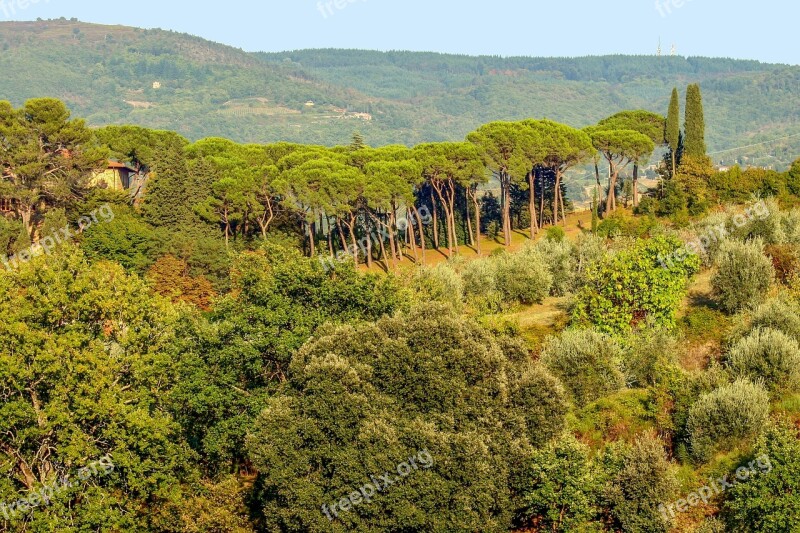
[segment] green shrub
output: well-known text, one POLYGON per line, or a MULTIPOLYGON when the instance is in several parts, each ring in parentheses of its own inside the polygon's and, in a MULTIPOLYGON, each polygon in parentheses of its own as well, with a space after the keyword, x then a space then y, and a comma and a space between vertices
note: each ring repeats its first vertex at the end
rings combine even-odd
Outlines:
POLYGON ((553 283, 551 292, 553 296, 562 296, 567 294, 572 291, 574 287, 577 267, 573 246, 567 241, 560 241, 552 240, 548 238, 540 241, 535 245, 542 257, 546 258, 546 266, 553 279, 553 283))
POLYGON ((564 404, 545 410, 520 415, 519 404, 528 405, 538 395, 557 396, 557 381, 540 372, 520 372, 499 342, 482 327, 438 303, 369 324, 326 326, 292 358, 290 377, 277 394, 270 396, 256 421, 251 424, 246 446, 253 465, 261 473, 252 498, 262 518, 263 531, 508 531, 521 503, 513 487, 534 450, 529 427, 542 426, 562 430, 552 419, 564 421, 564 404), (321 512, 321 505, 335 503, 382 472, 397 472, 398 465, 424 449, 427 460, 400 484, 377 495, 371 504, 345 512, 340 508, 334 524, 321 512))
POLYGON ((624 374, 620 370, 623 353, 621 346, 609 336, 592 330, 568 330, 558 337, 548 339, 542 351, 541 360, 561 381, 571 394, 577 405, 583 406, 597 399, 620 390, 625 386, 624 374))
POLYGON ((786 239, 781 221, 782 217, 777 203, 772 200, 767 201, 760 201, 754 205, 749 207, 743 212, 739 208, 731 213, 728 223, 729 236, 734 240, 745 241, 759 239, 768 245, 783 244, 786 239))
POLYGON ((636 436, 646 431, 652 430, 656 423, 653 407, 653 398, 649 391, 641 389, 626 389, 604 397, 590 403, 575 413, 575 419, 571 428, 580 438, 584 442, 597 449, 601 449, 606 443, 621 440, 632 442, 636 436))
POLYGON ((519 379, 515 380, 512 396, 512 401, 516 412, 523 417, 532 444, 537 447, 543 446, 561 434, 565 427, 565 416, 568 411, 567 394, 561 382, 548 371, 542 364, 531 364, 524 369, 519 379))
POLYGON ((686 194, 676 182, 675 180, 667 180, 664 187, 663 198, 658 205, 658 215, 664 217, 669 217, 673 218, 677 216, 684 216, 688 221, 688 200, 686 194))
POLYGON ((713 278, 712 283, 715 295, 722 309, 730 313, 734 313, 749 306, 756 305, 764 300, 774 278, 774 271, 772 263, 763 253, 763 244, 758 240, 746 243, 742 243, 730 240, 726 240, 720 247, 719 253, 716 259, 718 270, 713 278))
POLYGON ((761 386, 741 379, 701 397, 690 409, 687 424, 687 432, 689 436, 692 452, 695 458, 702 461, 706 460, 717 450, 726 449, 739 440, 757 435, 768 419, 770 405, 768 392, 761 386))
POLYGON ((444 262, 433 267, 420 267, 415 270, 412 279, 412 286, 416 291, 421 301, 435 301, 447 303, 457 309, 463 305, 464 289, 462 278, 451 266, 444 262))
POLYGON ((564 230, 561 226, 554 226, 548 228, 545 233, 545 240, 557 242, 562 242, 566 239, 566 234, 564 230))
POLYGON ((624 367, 628 382, 632 387, 645 387, 657 385, 661 380, 662 376, 667 369, 675 363, 675 355, 678 350, 677 340, 665 327, 654 326, 635 331, 627 340, 627 348, 624 360, 624 367))
POLYGON ((800 245, 800 209, 794 209, 790 211, 785 211, 780 214, 781 227, 784 237, 784 244, 800 245))
POLYGON ((553 283, 553 279, 540 252, 532 246, 528 246, 516 253, 502 255, 497 258, 496 275, 497 288, 503 295, 504 301, 508 303, 530 304, 539 303, 549 294, 553 283))
POLYGON ((467 262, 463 267, 461 273, 465 295, 470 304, 480 311, 491 312, 496 312, 501 310, 503 302, 503 296, 497 287, 497 271, 498 261, 494 258, 486 258, 467 262))
POLYGON ((609 480, 604 490, 603 499, 613 521, 613 531, 640 532, 668 532, 671 526, 663 518, 658 507, 674 499, 678 490, 678 482, 672 466, 668 460, 662 442, 652 437, 642 437, 632 445, 620 444, 611 446, 606 453, 604 461, 609 480))
POLYGON ((796 428, 770 425, 766 429, 756 444, 752 457, 757 464, 756 468, 757 474, 749 477, 746 482, 738 483, 726 493, 726 499, 723 505, 722 514, 731 531, 742 532, 776 533, 795 532, 800 521, 800 445, 796 428))
POLYGON ((488 240, 492 240, 496 239, 499 234, 501 230, 499 222, 492 220, 487 226, 486 233, 488 240))
POLYGON ((700 268, 700 259, 695 255, 682 253, 684 247, 678 239, 673 237, 657 237, 652 239, 640 241, 604 258, 587 269, 584 285, 577 295, 573 318, 578 322, 589 323, 607 333, 626 333, 637 325, 652 319, 654 324, 674 326, 676 312, 684 296, 688 280, 700 268))
POLYGON ((738 316, 738 324, 730 339, 732 344, 757 329, 767 329, 778 330, 800 343, 800 304, 787 298, 773 298, 758 306, 751 314, 738 316))
POLYGON ((572 293, 583 286, 587 270, 593 265, 597 263, 603 259, 607 252, 606 239, 590 234, 583 234, 579 236, 574 244, 575 275, 573 281, 572 293))
POLYGON ((593 522, 600 512, 596 505, 599 488, 599 478, 587 447, 578 441, 571 435, 564 435, 561 439, 536 452, 527 466, 521 491, 524 503, 524 515, 520 517, 520 523, 527 523, 534 519, 542 531, 550 531, 556 533, 602 531, 601 527, 593 522))
POLYGON ((734 376, 748 379, 753 382, 763 382, 772 393, 791 392, 797 391, 800 386, 800 346, 797 341, 780 331, 769 329, 757 329, 748 336, 733 345, 728 354, 727 361, 734 376))
POLYGON ((724 240, 727 234, 729 215, 724 212, 717 212, 709 215, 699 222, 692 225, 688 230, 689 234, 685 238, 686 242, 693 242, 701 244, 701 248, 698 252, 705 266, 711 266, 719 250, 719 246, 724 240))
POLYGON ((597 234, 602 237, 611 238, 619 236, 642 237, 649 235, 652 230, 658 225, 656 217, 635 217, 623 211, 618 211, 608 215, 598 226, 597 234))
POLYGON ((681 325, 684 335, 688 338, 694 340, 706 340, 711 339, 722 340, 727 330, 730 317, 718 310, 705 307, 696 307, 692 306, 681 320, 681 325))

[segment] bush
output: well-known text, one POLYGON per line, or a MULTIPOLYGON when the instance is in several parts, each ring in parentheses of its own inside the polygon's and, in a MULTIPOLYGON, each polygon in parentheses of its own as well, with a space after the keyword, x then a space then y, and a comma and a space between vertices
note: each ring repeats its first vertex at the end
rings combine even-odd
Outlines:
POLYGON ((632 445, 613 445, 606 453, 604 460, 609 477, 609 481, 604 491, 604 499, 614 523, 613 531, 644 532, 667 532, 670 528, 659 510, 659 506, 673 499, 678 491, 678 483, 672 467, 667 459, 663 444, 653 437, 642 437, 632 445))
POLYGON ((461 273, 465 295, 470 303, 479 310, 489 312, 496 312, 501 310, 503 302, 503 296, 497 288, 497 260, 492 258, 480 259, 468 262, 464 265, 461 273))
POLYGON ((768 392, 761 386, 741 379, 703 396, 690 408, 687 426, 692 452, 696 459, 705 461, 718 449, 726 449, 737 440, 757 435, 768 419, 770 405, 768 392))
POLYGON ((784 237, 784 244, 800 245, 800 209, 792 209, 794 210, 782 212, 780 215, 781 226, 784 237))
POLYGON ((626 389, 599 399, 590 403, 575 413, 574 421, 570 425, 571 430, 578 436, 580 440, 595 449, 600 449, 609 442, 620 441, 632 442, 639 435, 643 432, 651 430, 656 422, 653 407, 653 396, 650 391, 641 389, 626 389))
POLYGON ((567 241, 559 241, 548 239, 540 240, 536 245, 537 251, 547 260, 546 264, 549 272, 552 276, 553 282, 551 293, 554 296, 563 296, 572 291, 575 283, 576 271, 576 263, 573 246, 567 241))
POLYGON ((765 248, 765 253, 772 261, 777 278, 782 284, 788 284, 791 279, 797 272, 800 265, 800 258, 798 258, 798 251, 796 245, 770 245, 765 248))
POLYGON ((761 201, 743 212, 732 212, 728 222, 728 229, 732 239, 743 241, 758 239, 769 245, 783 244, 786 239, 781 221, 782 217, 777 203, 772 200, 768 201, 761 201))
POLYGON ((757 329, 770 329, 780 331, 800 343, 800 304, 786 298, 773 298, 758 306, 751 314, 741 316, 737 327, 731 338, 731 343, 735 342, 757 329))
POLYGON ((741 532, 780 533, 797 530, 797 526, 800 521, 800 442, 795 428, 770 425, 756 444, 752 458, 757 464, 756 468, 757 474, 750 477, 746 482, 738 483, 727 492, 727 498, 723 505, 722 514, 731 531, 741 532))
POLYGON ((686 242, 699 242, 702 246, 699 254, 705 266, 712 266, 720 245, 724 240, 727 233, 729 215, 724 212, 720 212, 712 214, 690 227, 688 233, 685 237, 686 242))
POLYGON ((772 393, 791 392, 797 391, 800 384, 800 346, 797 341, 780 331, 769 329, 757 329, 747 337, 736 343, 730 350, 728 356, 728 363, 734 376, 747 379, 753 382, 762 381, 772 393))
POLYGON ((565 424, 564 414, 568 412, 566 393, 562 384, 543 365, 535 364, 527 367, 516 381, 512 396, 512 401, 516 411, 524 418, 530 440, 534 446, 540 447, 551 441, 563 432, 565 424))
POLYGON ((589 268, 602 260, 605 256, 607 252, 605 239, 589 234, 582 234, 578 238, 574 246, 575 275, 573 281, 572 292, 579 290, 584 284, 586 278, 586 274, 589 268))
POLYGON ((621 390, 625 385, 624 375, 620 369, 623 353, 622 348, 611 337, 592 330, 568 330, 559 337, 552 337, 546 342, 540 359, 562 382, 569 391, 577 405, 583 406, 597 399, 621 390))
POLYGON ((712 284, 715 295, 722 309, 730 313, 734 313, 749 306, 756 305, 764 300, 774 278, 774 270, 771 261, 763 253, 763 244, 759 240, 743 243, 727 240, 721 244, 719 253, 716 260, 718 270, 713 279, 712 284))
POLYGON ((658 224, 656 217, 635 217, 623 211, 618 211, 613 213, 608 214, 599 225, 597 233, 600 237, 611 238, 621 236, 639 237, 639 238, 647 236, 658 224))
POLYGON ((566 237, 566 234, 564 230, 561 226, 554 226, 547 228, 545 236, 545 240, 550 241, 559 242, 559 243, 564 241, 566 237))
POLYGON ((446 263, 442 263, 432 267, 420 267, 415 270, 412 280, 412 286, 417 292, 421 301, 435 301, 447 303, 459 310, 463 304, 464 288, 462 279, 455 270, 446 263))
POLYGON ((599 513, 596 504, 599 487, 598 478, 588 448, 569 434, 535 453, 526 469, 525 482, 521 490, 525 505, 521 523, 529 523, 531 519, 535 520, 541 531, 561 532, 566 533, 576 531, 603 531, 599 526, 592 523, 599 513))
POLYGON ((502 293, 504 301, 508 303, 530 304, 541 303, 544 298, 549 295, 553 283, 553 279, 540 252, 534 246, 527 246, 518 253, 500 255, 497 259, 496 276, 497 289, 502 293))
POLYGON ((680 241, 673 237, 657 237, 649 240, 639 241, 587 268, 585 284, 577 295, 573 317, 577 322, 589 323, 608 333, 626 333, 637 325, 650 320, 654 323, 671 327, 675 322, 675 314, 684 296, 688 280, 700 268, 700 261, 697 255, 680 253, 684 248, 680 241))
POLYGON ((662 374, 674 363, 675 355, 678 350, 677 341, 665 328, 657 326, 640 329, 629 337, 624 364, 625 372, 629 384, 634 387, 641 387, 656 386, 661 380, 662 374))
POLYGON ((725 523, 716 518, 707 518, 695 531, 695 533, 726 533, 725 523))

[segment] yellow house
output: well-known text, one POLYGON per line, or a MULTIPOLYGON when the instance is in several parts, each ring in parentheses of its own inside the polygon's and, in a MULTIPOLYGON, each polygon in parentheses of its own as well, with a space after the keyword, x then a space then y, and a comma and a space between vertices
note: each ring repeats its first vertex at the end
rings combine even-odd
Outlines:
POLYGON ((136 174, 136 171, 121 163, 113 161, 109 161, 107 168, 103 171, 95 173, 91 181, 91 186, 96 187, 120 191, 127 190, 131 184, 131 177, 136 174))

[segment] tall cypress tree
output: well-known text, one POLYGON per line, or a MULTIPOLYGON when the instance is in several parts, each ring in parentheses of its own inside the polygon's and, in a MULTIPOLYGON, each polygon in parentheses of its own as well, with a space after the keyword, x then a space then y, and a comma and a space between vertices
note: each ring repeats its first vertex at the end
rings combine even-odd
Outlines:
POLYGON ((705 125, 704 112, 700 87, 696 84, 691 84, 687 90, 685 132, 684 154, 689 157, 696 159, 702 159, 706 157, 707 153, 707 149, 705 139, 705 125))
POLYGON ((166 226, 178 226, 187 222, 191 218, 190 194, 187 162, 181 146, 164 146, 153 160, 152 173, 147 182, 145 200, 142 206, 142 215, 147 222, 159 227, 166 226))
POLYGON ((678 162, 678 154, 681 140, 680 117, 680 107, 679 94, 676 87, 673 90, 666 122, 665 135, 666 140, 670 149, 671 165, 671 175, 674 179, 678 162))

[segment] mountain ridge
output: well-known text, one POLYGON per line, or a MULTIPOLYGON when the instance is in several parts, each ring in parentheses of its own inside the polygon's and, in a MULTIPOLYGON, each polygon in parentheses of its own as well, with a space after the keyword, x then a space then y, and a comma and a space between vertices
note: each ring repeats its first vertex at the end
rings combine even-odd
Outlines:
MULTIPOLYGON (((51 96, 63 99, 77 116, 85 117, 92 126, 128 123, 177 131, 192 140, 215 135, 243 142, 288 141, 330 145, 345 143, 356 129, 373 145, 458 140, 480 124, 490 121, 548 117, 581 128, 624 108, 641 108, 665 114, 671 87, 700 82, 706 101, 711 152, 758 143, 800 132, 800 98, 790 90, 800 84, 800 67, 758 61, 721 58, 613 55, 574 57, 475 56, 428 52, 321 49, 274 52, 251 52, 184 33, 167 30, 91 24, 70 19, 0 23, 0 96, 16 105, 31 97, 51 96)), ((734 154, 738 157, 762 157, 761 164, 784 166, 800 153, 800 141, 734 154)))

